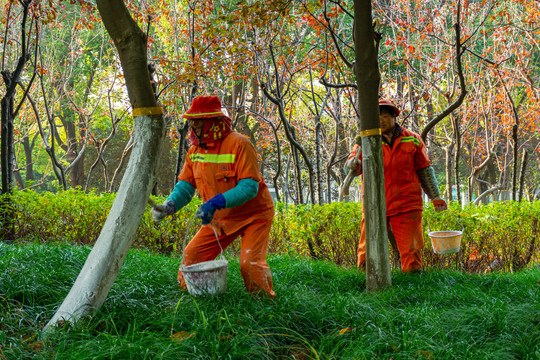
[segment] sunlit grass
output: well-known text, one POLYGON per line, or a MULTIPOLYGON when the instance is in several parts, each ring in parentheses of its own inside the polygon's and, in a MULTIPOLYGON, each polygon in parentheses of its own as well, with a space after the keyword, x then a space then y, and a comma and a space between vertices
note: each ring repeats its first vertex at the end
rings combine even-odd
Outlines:
POLYGON ((213 298, 194 298, 179 290, 175 279, 180 260, 136 250, 131 251, 104 305, 93 317, 85 318, 76 325, 63 327, 44 340, 40 331, 67 294, 90 250, 86 247, 29 245, 17 246, 0 243, 0 359, 375 359, 540 359, 540 271, 539 267, 517 274, 468 275, 454 271, 428 271, 416 276, 394 272, 391 290, 374 294, 366 294, 364 274, 328 263, 280 256, 269 257, 269 263, 273 271, 276 300, 254 298, 245 292, 237 259, 229 258, 228 290, 226 294, 213 298))

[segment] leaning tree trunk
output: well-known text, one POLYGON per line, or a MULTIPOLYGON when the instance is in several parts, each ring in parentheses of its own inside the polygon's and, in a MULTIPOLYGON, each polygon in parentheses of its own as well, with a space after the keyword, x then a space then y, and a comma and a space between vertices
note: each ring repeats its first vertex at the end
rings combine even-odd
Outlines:
POLYGON ((147 201, 156 177, 157 164, 165 131, 165 126, 154 96, 148 71, 146 55, 146 37, 131 17, 122 0, 98 0, 97 5, 104 24, 119 53, 129 97, 134 110, 135 121, 134 138, 134 146, 124 175, 108 217, 96 242, 71 290, 56 313, 43 330, 48 331, 61 320, 73 322, 99 308, 105 300, 130 248, 143 215, 147 201))
POLYGON ((366 287, 368 291, 373 291, 386 288, 391 286, 391 273, 386 223, 386 212, 384 186, 384 179, 381 131, 378 113, 378 91, 380 79, 376 50, 374 42, 374 31, 372 25, 371 0, 354 0, 354 23, 355 57, 356 62, 354 67, 358 91, 359 105, 362 154, 364 193, 363 201, 366 231, 366 287))

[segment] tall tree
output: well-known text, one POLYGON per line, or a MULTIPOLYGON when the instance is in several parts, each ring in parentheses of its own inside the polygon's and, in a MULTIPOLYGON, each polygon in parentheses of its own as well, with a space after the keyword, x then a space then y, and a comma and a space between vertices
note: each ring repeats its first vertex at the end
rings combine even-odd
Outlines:
POLYGON ((157 164, 165 131, 165 126, 161 110, 157 105, 150 79, 147 63, 147 39, 145 34, 133 19, 123 0, 98 0, 97 4, 102 20, 118 51, 128 93, 135 117, 134 146, 126 170, 110 212, 98 238, 71 290, 44 330, 48 331, 61 320, 73 322, 99 308, 103 303, 123 263, 133 241, 155 181, 157 164))
MULTIPOLYGON (((38 29, 32 20, 28 26, 30 8, 32 0, 24 0, 20 2, 22 6, 20 21, 20 42, 17 41, 4 39, 4 47, 2 54, 1 74, 5 87, 5 92, 0 101, 1 132, 0 142, 1 186, 1 194, 8 194, 2 200, 9 204, 9 196, 12 192, 14 181, 15 153, 14 148, 14 122, 20 109, 24 102, 35 76, 36 72, 34 66, 34 73, 30 80, 29 84, 25 88, 22 84, 22 75, 27 63, 31 57, 29 50, 31 42, 29 40, 32 27, 31 25, 35 25, 37 35, 38 29), (9 43, 17 43, 16 49, 13 52, 13 62, 11 62, 8 55, 6 59, 7 49, 9 43), (17 90, 18 86, 22 87, 26 90, 16 103, 17 90), (14 69, 10 68, 14 64, 14 69)), ((11 207, 7 206, 2 206, 1 213, 3 232, 3 238, 12 239, 13 235, 13 231, 11 218, 13 217, 11 207)), ((7 37, 10 22, 15 20, 11 18, 10 13, 12 10, 17 12, 15 3, 9 3, 9 9, 6 21, 6 31, 5 36, 7 37)), ((35 42, 37 50, 37 36, 35 42)), ((30 21, 34 18, 30 17, 30 21)))
POLYGON ((379 119, 378 94, 380 78, 375 41, 375 34, 372 24, 371 0, 354 0, 354 26, 355 58, 354 69, 356 77, 359 106, 360 130, 362 153, 363 180, 364 188, 363 205, 365 218, 366 236, 366 286, 368 291, 374 291, 391 286, 391 278, 389 256, 388 239, 386 225, 386 206, 384 188, 384 171, 382 149, 382 139, 379 119))

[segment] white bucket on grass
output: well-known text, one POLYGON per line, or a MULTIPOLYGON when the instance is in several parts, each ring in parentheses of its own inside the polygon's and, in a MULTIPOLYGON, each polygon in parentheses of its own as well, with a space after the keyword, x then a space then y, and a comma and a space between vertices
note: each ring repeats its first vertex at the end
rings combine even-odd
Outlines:
POLYGON ((187 266, 182 266, 180 269, 184 277, 188 291, 193 296, 213 296, 224 293, 227 287, 227 274, 228 260, 214 260, 212 261, 207 261, 187 266))
POLYGON ((448 254, 455 253, 459 252, 463 231, 446 230, 448 231, 433 231, 428 233, 428 235, 431 239, 432 246, 434 253, 439 254, 448 254))

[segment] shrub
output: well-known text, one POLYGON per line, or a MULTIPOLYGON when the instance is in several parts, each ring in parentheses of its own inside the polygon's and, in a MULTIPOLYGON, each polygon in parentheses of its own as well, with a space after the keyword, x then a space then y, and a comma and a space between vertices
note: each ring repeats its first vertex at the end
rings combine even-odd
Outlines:
POLYGON ((487 205, 469 205, 462 210, 457 203, 451 204, 449 211, 439 213, 435 213, 432 207, 428 208, 424 213, 424 225, 425 236, 424 259, 427 266, 433 266, 441 262, 441 257, 450 255, 437 255, 432 253, 427 230, 463 230, 463 234, 460 252, 455 256, 461 269, 470 272, 483 272, 499 270, 510 271, 519 271, 530 263, 539 261, 537 240, 539 234, 538 223, 540 219, 540 202, 511 202, 494 202, 487 205))
POLYGON ((342 203, 337 202, 320 206, 314 205, 286 206, 281 203, 276 205, 276 215, 270 237, 269 251, 273 253, 311 256, 315 258, 329 260, 340 265, 354 265, 356 261, 356 250, 360 236, 361 206, 356 203, 342 203))
MULTIPOLYGON (((76 190, 69 190, 56 193, 44 192, 38 193, 31 191, 16 191, 11 197, 11 207, 15 210, 13 222, 15 233, 15 240, 22 241, 32 241, 42 243, 50 243, 63 242, 82 245, 93 245, 98 237, 114 200, 116 194, 107 194, 86 193, 76 190)), ((154 224, 149 208, 144 214, 134 242, 134 246, 165 254, 179 253, 182 249, 179 239, 193 236, 197 229, 196 226, 187 226, 201 200, 195 199, 191 203, 166 221, 162 221, 159 225, 154 224)), ((159 203, 165 199, 156 199, 159 203)))
MULTIPOLYGON (((451 203, 448 211, 436 213, 432 206, 427 206, 423 214, 424 222, 424 242, 423 257, 425 267, 456 267, 467 272, 506 271, 519 271, 531 263, 539 262, 537 238, 539 234, 540 202, 497 202, 487 205, 461 207, 456 203, 451 203), (460 251, 456 254, 439 255, 432 252, 428 230, 462 230, 463 234, 460 251)), ((276 214, 270 235, 269 253, 296 255, 328 260, 343 266, 354 266, 356 262, 356 249, 360 236, 361 204, 336 202, 324 205, 305 205, 295 206, 276 203, 276 214)), ((45 243, 64 242, 92 246, 98 237, 114 199, 114 194, 98 194, 69 190, 57 193, 16 192, 12 195, 10 207, 15 210, 12 222, 15 232, 15 240, 45 243)), ((195 198, 190 204, 176 214, 157 225, 153 223, 149 209, 145 212, 134 242, 134 247, 146 249, 153 252, 177 256, 182 254, 184 241, 189 241, 200 227, 200 221, 192 219, 201 199, 195 198)), ((236 241, 228 248, 228 253, 238 253, 241 241, 236 241)), ((164 198, 156 198, 156 202, 162 202, 164 198)))

